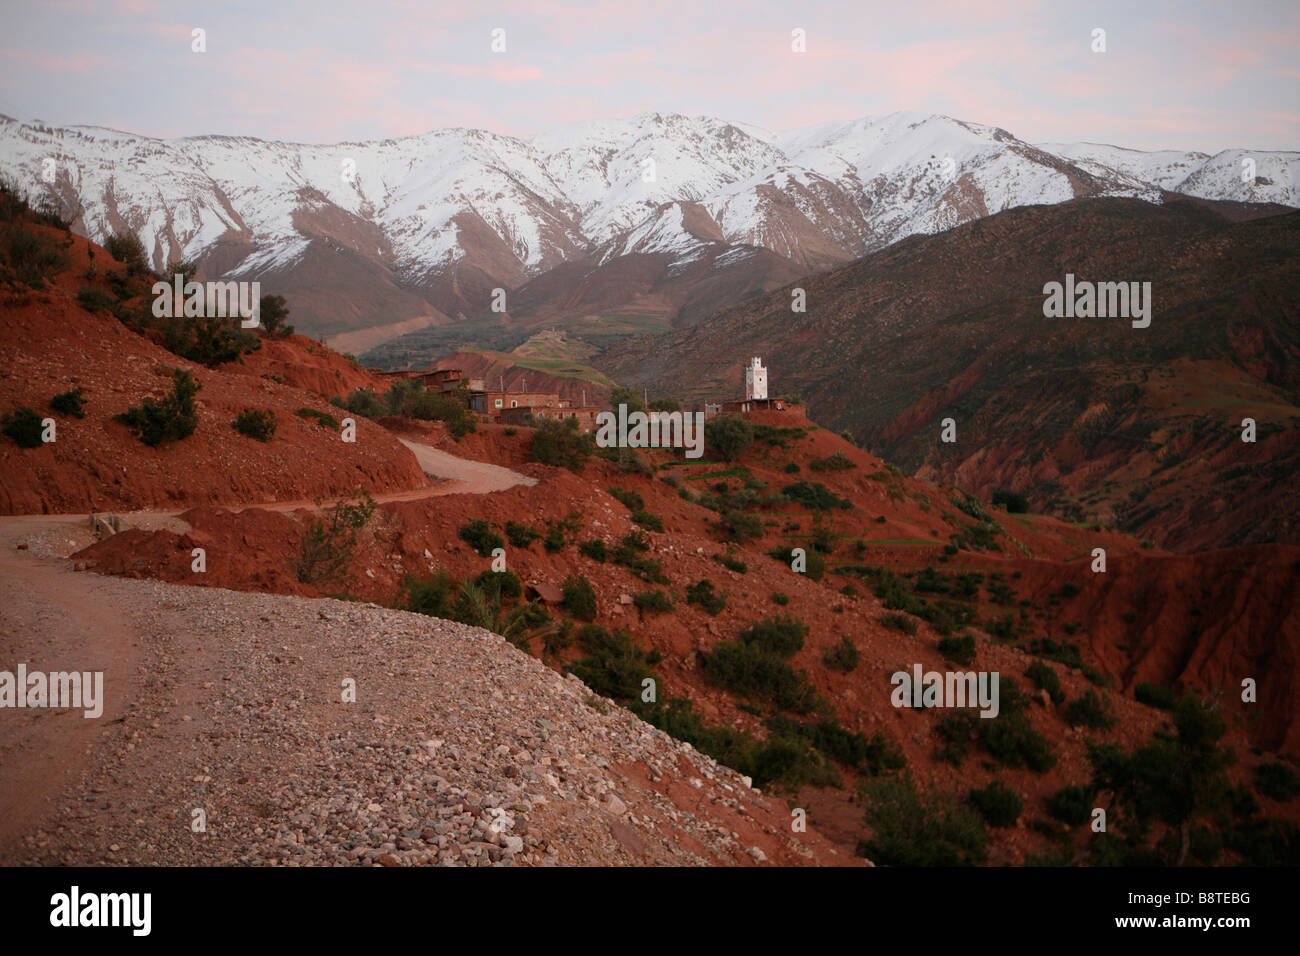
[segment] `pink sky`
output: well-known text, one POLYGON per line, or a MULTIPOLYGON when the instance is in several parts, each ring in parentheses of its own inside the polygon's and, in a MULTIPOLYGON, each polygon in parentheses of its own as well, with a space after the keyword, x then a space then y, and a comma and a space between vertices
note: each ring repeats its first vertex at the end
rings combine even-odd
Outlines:
POLYGON ((986 4, 919 0, 895 4, 774 2, 446 3, 399 0, 363 3, 296 0, 278 5, 62 0, 43 6, 4 0, 6 32, 0 43, 0 113, 59 125, 94 124, 159 136, 223 133, 312 142, 383 138, 460 125, 525 136, 567 122, 652 111, 713 115, 774 130, 903 110, 935 112, 1002 127, 1029 141, 1092 140, 1144 148, 1300 148, 1300 5, 1288 2, 1100 2, 1078 11, 1059 3, 1006 0, 986 4), (491 52, 492 30, 505 29, 506 52, 491 52), (206 31, 207 52, 190 50, 195 28, 206 31), (791 32, 806 30, 807 51, 791 50, 791 32), (1106 30, 1106 52, 1092 51, 1094 28, 1106 30))

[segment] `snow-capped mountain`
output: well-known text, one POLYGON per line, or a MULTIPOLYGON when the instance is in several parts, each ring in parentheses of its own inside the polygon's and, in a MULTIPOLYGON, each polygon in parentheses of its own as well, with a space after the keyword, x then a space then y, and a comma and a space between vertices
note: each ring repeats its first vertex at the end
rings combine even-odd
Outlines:
POLYGON ((1169 150, 1148 152, 1090 143, 1069 144, 1040 144, 1043 150, 1065 158, 1101 177, 1118 173, 1151 183, 1163 189, 1208 199, 1248 202, 1270 202, 1300 207, 1300 152, 1227 149, 1215 154, 1169 150))
POLYGON ((671 272, 705 260, 714 271, 744 263, 751 280, 762 285, 757 263, 789 262, 779 273, 822 270, 917 233, 932 233, 1014 206, 1062 202, 1077 197, 1134 196, 1158 203, 1162 189, 1215 198, 1298 205, 1295 152, 1152 153, 1087 144, 1033 146, 999 129, 928 114, 903 113, 776 133, 707 117, 649 113, 626 119, 575 124, 525 139, 460 128, 377 142, 308 145, 216 136, 161 140, 93 127, 57 128, 0 117, 0 173, 38 203, 51 202, 95 241, 127 228, 139 235, 158 270, 177 259, 197 259, 205 276, 263 277, 300 303, 294 316, 307 331, 336 331, 482 311, 493 288, 517 289, 561 264, 578 280, 627 255, 658 257, 671 272), (731 254, 748 247, 774 255, 731 254))

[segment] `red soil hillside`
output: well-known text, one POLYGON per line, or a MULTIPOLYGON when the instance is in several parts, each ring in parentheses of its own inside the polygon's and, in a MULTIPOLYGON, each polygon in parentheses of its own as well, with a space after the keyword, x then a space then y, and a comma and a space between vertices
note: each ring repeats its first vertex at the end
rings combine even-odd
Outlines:
MULTIPOLYGON (((549 523, 572 518, 561 548, 506 546, 508 567, 526 583, 561 585, 575 573, 592 582, 596 596, 596 625, 629 631, 638 646, 657 655, 662 695, 687 697, 705 722, 766 737, 763 710, 710 677, 705 661, 720 645, 761 619, 787 613, 809 626, 803 647, 792 658, 846 729, 882 738, 901 752, 910 773, 922 786, 963 800, 970 789, 998 779, 1025 799, 1025 821, 1044 820, 1052 793, 1090 779, 1089 740, 1135 749, 1168 723, 1168 714, 1133 699, 1137 681, 1177 682, 1181 688, 1217 692, 1239 671, 1263 675, 1258 716, 1226 700, 1231 742, 1240 759, 1232 780, 1249 786, 1260 758, 1249 755, 1252 744, 1296 756, 1292 684, 1266 681, 1286 659, 1300 620, 1294 590, 1294 553, 1270 547, 1251 550, 1255 568, 1239 589, 1224 573, 1236 558, 1207 555, 1172 558, 1111 531, 1099 532, 1046 517, 987 509, 988 537, 975 539, 979 506, 954 489, 904 477, 871 455, 814 426, 798 410, 755 417, 776 428, 736 462, 684 461, 665 452, 648 452, 655 474, 632 472, 595 458, 580 473, 526 462, 533 432, 487 426, 458 443, 434 434, 427 439, 457 454, 514 467, 540 482, 486 495, 454 495, 381 504, 355 554, 348 578, 317 587, 299 581, 294 569, 310 514, 198 508, 181 515, 192 530, 117 535, 78 555, 97 571, 232 588, 301 594, 342 593, 383 604, 402 605, 405 580, 446 571, 457 581, 487 573, 492 565, 459 537, 467 522, 481 518, 503 534, 509 522, 546 532, 549 523), (872 591, 873 574, 880 570, 915 579, 915 596, 933 605, 944 601, 971 622, 952 631, 975 635, 973 669, 997 671, 1026 693, 1032 724, 1058 759, 1043 773, 971 757, 959 766, 938 758, 942 714, 891 707, 889 674, 920 662, 927 671, 951 669, 938 649, 941 631, 918 618, 892 611, 872 591), (821 483, 852 506, 821 513, 792 503, 757 506, 764 534, 756 541, 727 543, 716 512, 689 498, 738 493, 747 485, 765 495, 801 480, 821 483), (599 538, 611 552, 638 525, 610 487, 634 491, 665 529, 643 533, 667 583, 651 583, 614 560, 597 561, 578 551, 578 543, 599 538), (1115 625, 1128 612, 1163 621, 1197 619, 1211 640, 1193 661, 1170 664, 1186 647, 1148 648, 1135 667, 1115 625), (778 545, 810 547, 819 528, 829 540, 828 572, 819 582, 768 555, 778 545), (1057 653, 1037 642, 1047 638, 1079 655, 1076 663, 1046 662, 1062 684, 1063 701, 1052 701, 1023 674, 1034 660, 1057 653), (1101 731, 1071 726, 1066 704, 1098 690, 1117 722, 1101 731), (1260 597, 1273 611, 1267 622, 1241 613, 1240 600, 1202 600, 1187 584, 1209 575, 1224 579, 1212 594, 1260 597), (703 579, 726 594, 726 607, 715 617, 685 599, 687 588, 703 579), (862 659, 848 674, 831 668, 825 660, 846 635, 862 659), (958 599, 922 589, 955 584, 959 575, 979 575, 972 597, 958 599), (675 602, 667 614, 638 607, 633 596, 665 589, 675 602), (1104 547, 1111 567, 1096 583, 1084 557, 1104 547), (188 550, 199 543, 209 550, 208 572, 192 574, 188 550), (838 470, 812 470, 810 464, 838 454, 851 464, 838 470), (1077 606, 1051 598, 1067 582, 1078 582, 1077 606), (744 572, 725 567, 714 557, 725 554, 745 564, 744 572), (888 624, 890 615, 912 620, 915 634, 888 624), (953 534, 963 543, 955 554, 944 552, 953 534)), ((849 849, 865 834, 854 782, 868 775, 842 768, 842 787, 802 787, 791 800, 810 809, 810 822, 849 849)), ((1054 842, 1026 824, 994 833, 990 861, 1015 863, 1052 850, 1054 842)), ((511 639, 555 666, 570 666, 585 657, 583 644, 544 626, 511 639)), ((552 618, 567 618, 564 607, 550 605, 552 618)))
POLYGON ((356 388, 387 388, 378 376, 335 351, 300 334, 284 337, 264 337, 261 349, 247 355, 241 363, 229 365, 225 370, 235 373, 246 373, 310 391, 324 397, 344 396, 356 388))
MULTIPOLYGON (((78 512, 173 507, 199 504, 296 500, 343 494, 364 486, 375 492, 422 487, 427 481, 412 455, 387 431, 361 418, 355 443, 341 442, 339 429, 296 414, 306 406, 342 419, 343 414, 320 397, 368 380, 345 359, 300 337, 262 340, 262 349, 237 362, 210 369, 185 360, 125 326, 107 311, 89 312, 77 302, 80 289, 101 286, 106 272, 124 269, 96 246, 97 279, 84 278, 91 264, 86 240, 71 236, 67 267, 47 279, 44 289, 0 292, 0 410, 29 407, 57 422, 57 440, 26 450, 6 440, 0 448, 0 513, 78 512), (199 383, 197 432, 183 441, 150 448, 112 418, 148 398, 158 399, 171 389, 171 369, 188 369, 199 383), (243 409, 272 411, 278 425, 268 443, 240 435, 230 424, 243 409), (54 395, 77 388, 85 389, 84 419, 56 413, 48 405, 54 395)), ((67 242, 59 230, 33 225, 29 228, 54 241, 67 242)))

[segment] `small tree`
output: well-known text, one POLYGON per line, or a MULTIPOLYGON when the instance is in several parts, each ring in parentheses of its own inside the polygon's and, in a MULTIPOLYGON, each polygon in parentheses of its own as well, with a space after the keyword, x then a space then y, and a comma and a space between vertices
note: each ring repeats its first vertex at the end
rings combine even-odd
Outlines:
POLYGON ((269 334, 273 335, 278 334, 289 335, 293 333, 293 326, 286 325, 285 321, 290 313, 285 297, 276 295, 267 295, 260 298, 259 322, 261 326, 269 334))
POLYGON ((707 424, 705 430, 705 439, 707 447, 727 461, 734 461, 753 445, 755 434, 752 424, 739 416, 729 415, 717 418, 707 424))
POLYGON ((595 619, 597 612, 597 600, 594 587, 584 576, 570 575, 565 581, 563 587, 563 605, 576 619, 589 622, 595 619))
POLYGON ((628 412, 639 411, 646 412, 646 406, 641 396, 635 389, 620 386, 613 389, 610 394, 610 403, 616 410, 620 404, 626 405, 628 412))
POLYGON ((592 436, 580 432, 577 418, 567 418, 562 421, 557 419, 543 419, 533 438, 532 452, 535 460, 544 464, 567 468, 575 472, 580 472, 594 449, 592 436))
POLYGON ((116 416, 116 420, 132 429, 145 445, 154 446, 184 439, 197 430, 198 416, 195 397, 201 387, 187 370, 173 369, 173 390, 159 402, 146 399, 142 404, 116 416))

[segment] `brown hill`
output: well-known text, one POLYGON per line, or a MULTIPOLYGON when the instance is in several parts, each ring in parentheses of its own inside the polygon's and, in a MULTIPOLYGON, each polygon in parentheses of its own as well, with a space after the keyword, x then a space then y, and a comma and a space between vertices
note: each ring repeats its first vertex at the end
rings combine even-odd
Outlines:
POLYGON ((1181 551, 1267 541, 1300 542, 1300 506, 1287 486, 1297 467, 1296 419, 1300 419, 1300 321, 1294 305, 1300 280, 1300 213, 1233 222, 1258 212, 1228 204, 1175 201, 1158 207, 1135 200, 1109 198, 1011 210, 934 236, 913 237, 848 266, 796 283, 807 292, 808 313, 791 313, 792 286, 732 308, 692 328, 616 347, 594 363, 617 379, 688 398, 731 397, 740 391, 740 364, 749 354, 766 356, 775 389, 803 394, 827 428, 848 429, 867 446, 917 474, 952 482, 986 498, 1000 487, 1026 493, 1034 509, 1078 520, 1103 521, 1181 551), (1124 319, 1044 319, 1042 286, 1070 273, 1085 281, 1151 281, 1155 313, 1149 328, 1135 329, 1124 319), (1257 420, 1258 442, 1241 443, 1242 419, 1257 420), (943 418, 955 420, 957 441, 939 441, 943 418))
POLYGON ((237 362, 210 369, 180 357, 127 327, 106 310, 90 312, 77 301, 82 289, 105 291, 125 269, 99 247, 92 263, 86 241, 34 223, 28 228, 51 242, 70 241, 67 268, 48 277, 43 288, 0 292, 0 409, 30 408, 56 422, 56 441, 23 450, 6 440, 0 454, 0 509, 1 513, 83 512, 243 502, 309 499, 367 488, 377 492, 415 487, 426 481, 413 456, 389 432, 361 418, 357 424, 357 442, 343 443, 340 428, 297 413, 305 407, 340 420, 346 415, 323 398, 370 382, 370 375, 337 354, 302 337, 262 338, 262 348, 237 362), (150 448, 113 417, 147 399, 158 399, 170 390, 172 369, 188 370, 198 382, 198 429, 188 440, 150 448), (231 424, 244 409, 273 412, 277 425, 273 439, 265 443, 242 435, 231 424), (78 388, 84 389, 84 418, 55 412, 48 405, 54 395, 78 388), (92 265, 98 266, 94 279, 85 278, 92 265))

